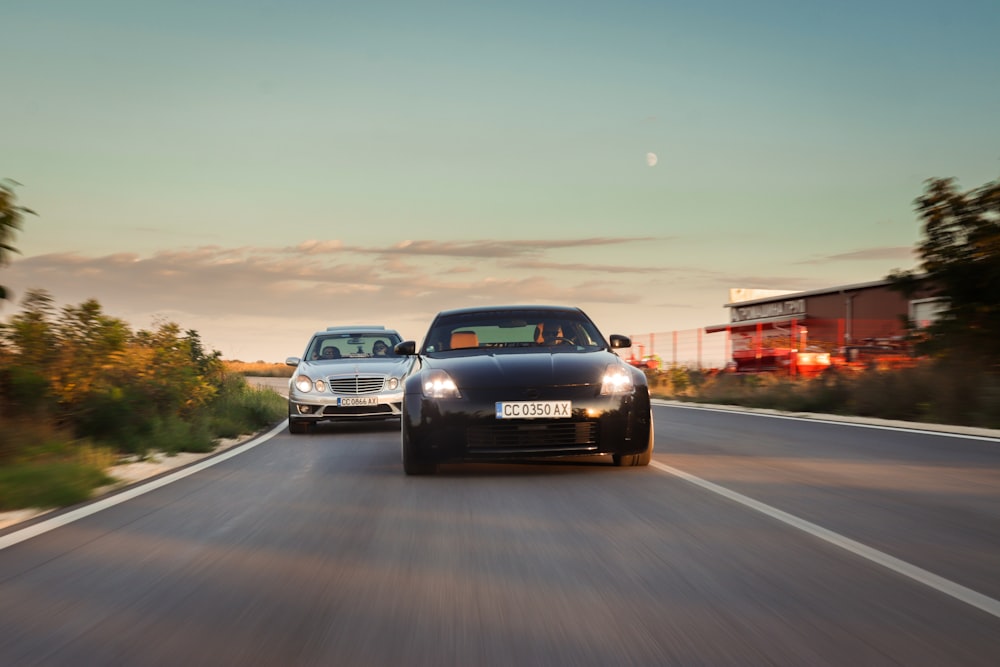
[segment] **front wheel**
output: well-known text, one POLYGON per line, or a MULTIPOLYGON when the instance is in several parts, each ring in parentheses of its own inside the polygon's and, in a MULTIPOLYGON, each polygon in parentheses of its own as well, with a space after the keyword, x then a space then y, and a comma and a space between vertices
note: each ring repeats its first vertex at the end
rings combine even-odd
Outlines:
POLYGON ((648 466, 651 461, 655 442, 653 417, 651 411, 650 415, 648 444, 646 450, 637 454, 629 455, 621 455, 617 454, 613 455, 613 459, 614 465, 621 467, 638 466, 648 466))
POLYGON ((422 475, 432 475, 437 471, 437 466, 434 462, 427 461, 419 457, 412 442, 411 443, 408 430, 404 423, 401 427, 401 454, 404 473, 409 476, 422 475))
POLYGON ((312 423, 306 420, 290 419, 288 426, 290 434, 308 434, 312 429, 312 423))

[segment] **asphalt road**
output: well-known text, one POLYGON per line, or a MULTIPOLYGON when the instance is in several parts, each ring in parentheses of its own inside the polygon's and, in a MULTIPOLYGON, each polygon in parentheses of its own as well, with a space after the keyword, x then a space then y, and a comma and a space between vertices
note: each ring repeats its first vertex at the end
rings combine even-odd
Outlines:
POLYGON ((435 477, 413 478, 401 474, 396 425, 330 425, 307 437, 280 432, 231 451, 229 458, 62 526, 16 542, 17 531, 0 532, 0 665, 1000 665, 1000 441, 857 427, 660 405, 655 408, 657 451, 649 468, 617 469, 598 459, 566 463, 443 466, 435 477))

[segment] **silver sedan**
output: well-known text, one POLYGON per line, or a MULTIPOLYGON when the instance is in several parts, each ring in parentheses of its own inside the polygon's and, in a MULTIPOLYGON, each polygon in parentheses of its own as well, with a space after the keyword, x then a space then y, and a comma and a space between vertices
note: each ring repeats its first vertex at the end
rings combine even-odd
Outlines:
POLYGON ((381 326, 336 326, 313 334, 302 356, 286 358, 286 364, 296 368, 289 382, 289 431, 294 434, 308 433, 319 421, 372 420, 400 419, 403 394, 402 384, 412 368, 412 357, 396 355, 393 348, 402 340, 398 332, 381 326))

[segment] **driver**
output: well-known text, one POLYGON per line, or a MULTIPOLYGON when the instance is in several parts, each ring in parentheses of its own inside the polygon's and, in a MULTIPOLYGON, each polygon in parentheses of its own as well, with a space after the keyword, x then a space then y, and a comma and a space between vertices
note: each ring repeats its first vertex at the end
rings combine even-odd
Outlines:
POLYGON ((562 343, 566 341, 562 324, 556 321, 539 322, 538 329, 536 336, 536 342, 543 345, 550 345, 562 343))
POLYGON ((388 346, 383 340, 379 339, 374 342, 372 350, 373 356, 387 356, 389 352, 388 346))

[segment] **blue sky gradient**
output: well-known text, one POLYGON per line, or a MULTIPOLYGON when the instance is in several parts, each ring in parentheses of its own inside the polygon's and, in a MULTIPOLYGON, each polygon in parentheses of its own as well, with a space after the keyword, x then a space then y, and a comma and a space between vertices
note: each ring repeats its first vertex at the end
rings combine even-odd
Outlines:
MULTIPOLYGON (((693 328, 724 321, 729 288, 808 289, 881 279, 893 268, 911 268, 920 229, 911 204, 928 177, 955 177, 966 190, 1000 177, 1000 10, 998 2, 550 2, 170 2, 40 0, 8 3, 0 10, 3 99, 0 109, 0 176, 17 180, 19 203, 37 210, 15 243, 23 253, 0 273, 0 281, 21 295, 28 288, 47 288, 61 304, 97 298, 109 313, 144 327, 163 316, 202 333, 205 342, 231 358, 278 360, 297 352, 313 329, 348 322, 382 322, 418 339, 438 309, 483 303, 550 302, 581 305, 605 331, 635 334, 693 328)), ((16 312, 16 302, 0 306, 0 318, 16 312)))

